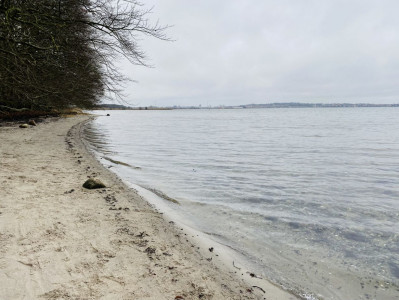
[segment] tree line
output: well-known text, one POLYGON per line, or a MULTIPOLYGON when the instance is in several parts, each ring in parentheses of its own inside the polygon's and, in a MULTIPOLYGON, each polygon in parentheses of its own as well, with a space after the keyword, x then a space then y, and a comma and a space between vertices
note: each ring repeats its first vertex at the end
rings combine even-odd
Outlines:
POLYGON ((165 34, 166 27, 150 23, 148 19, 151 10, 145 9, 138 1, 124 0, 0 0, 0 110, 13 109, 48 110, 74 106, 88 108, 98 104, 103 95, 115 94, 119 95, 119 83, 124 79, 114 64, 116 57, 121 55, 128 59, 132 64, 145 65, 145 56, 137 42, 141 35, 147 35, 160 39, 168 40, 165 34))

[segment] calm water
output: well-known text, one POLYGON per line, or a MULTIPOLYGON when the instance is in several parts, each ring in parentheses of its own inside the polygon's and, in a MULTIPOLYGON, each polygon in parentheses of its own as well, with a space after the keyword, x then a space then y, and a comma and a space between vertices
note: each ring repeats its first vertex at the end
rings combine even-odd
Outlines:
POLYGON ((128 163, 142 169, 135 169, 102 160, 126 180, 148 188, 156 189, 179 201, 182 205, 168 204, 198 229, 209 234, 213 238, 245 255, 259 274, 300 294, 317 299, 399 299, 399 110, 394 108, 306 108, 302 109, 130 111, 110 111, 111 117, 99 117, 86 128, 86 137, 100 155, 128 163))

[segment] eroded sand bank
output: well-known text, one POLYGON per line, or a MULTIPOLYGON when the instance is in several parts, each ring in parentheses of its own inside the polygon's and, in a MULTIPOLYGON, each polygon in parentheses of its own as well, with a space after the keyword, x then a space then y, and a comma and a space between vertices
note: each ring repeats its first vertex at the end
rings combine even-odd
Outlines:
POLYGON ((21 129, 16 126, 0 128, 0 299, 295 299, 293 296, 264 281, 255 284, 261 286, 265 293, 259 288, 253 288, 251 282, 245 282, 233 271, 209 259, 212 253, 205 257, 197 244, 172 222, 167 221, 132 189, 123 184, 115 175, 104 168, 88 153, 80 139, 82 124, 89 117, 79 116, 41 123, 36 127, 21 129), (106 183, 107 188, 98 190, 86 190, 81 186, 88 177, 98 177, 106 183))

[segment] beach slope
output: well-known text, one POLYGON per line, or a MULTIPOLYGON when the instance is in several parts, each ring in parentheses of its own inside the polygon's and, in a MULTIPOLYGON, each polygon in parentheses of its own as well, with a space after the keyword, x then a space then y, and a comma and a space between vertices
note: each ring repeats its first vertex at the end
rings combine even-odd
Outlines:
POLYGON ((20 129, 17 125, 0 128, 0 299, 295 299, 291 295, 271 285, 265 290, 250 286, 238 277, 234 272, 225 270, 211 261, 212 253, 205 257, 194 243, 172 222, 167 221, 132 189, 123 184, 117 177, 103 167, 88 153, 80 139, 82 125, 89 117, 84 115, 47 121, 26 129, 20 129), (106 185, 104 189, 88 190, 81 186, 90 177, 100 178, 106 185))

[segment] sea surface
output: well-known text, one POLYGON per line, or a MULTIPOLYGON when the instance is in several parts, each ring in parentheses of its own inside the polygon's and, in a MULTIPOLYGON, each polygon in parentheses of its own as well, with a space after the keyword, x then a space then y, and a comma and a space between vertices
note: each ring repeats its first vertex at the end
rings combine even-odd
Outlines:
POLYGON ((271 109, 133 111, 96 111, 102 115, 86 126, 85 137, 102 162, 126 181, 166 194, 165 203, 193 227, 207 234, 214 240, 235 250, 247 259, 254 272, 308 299, 399 299, 399 108, 279 108, 271 109), (115 164, 115 160, 131 165, 115 164), (176 199, 180 205, 168 200, 176 199))

